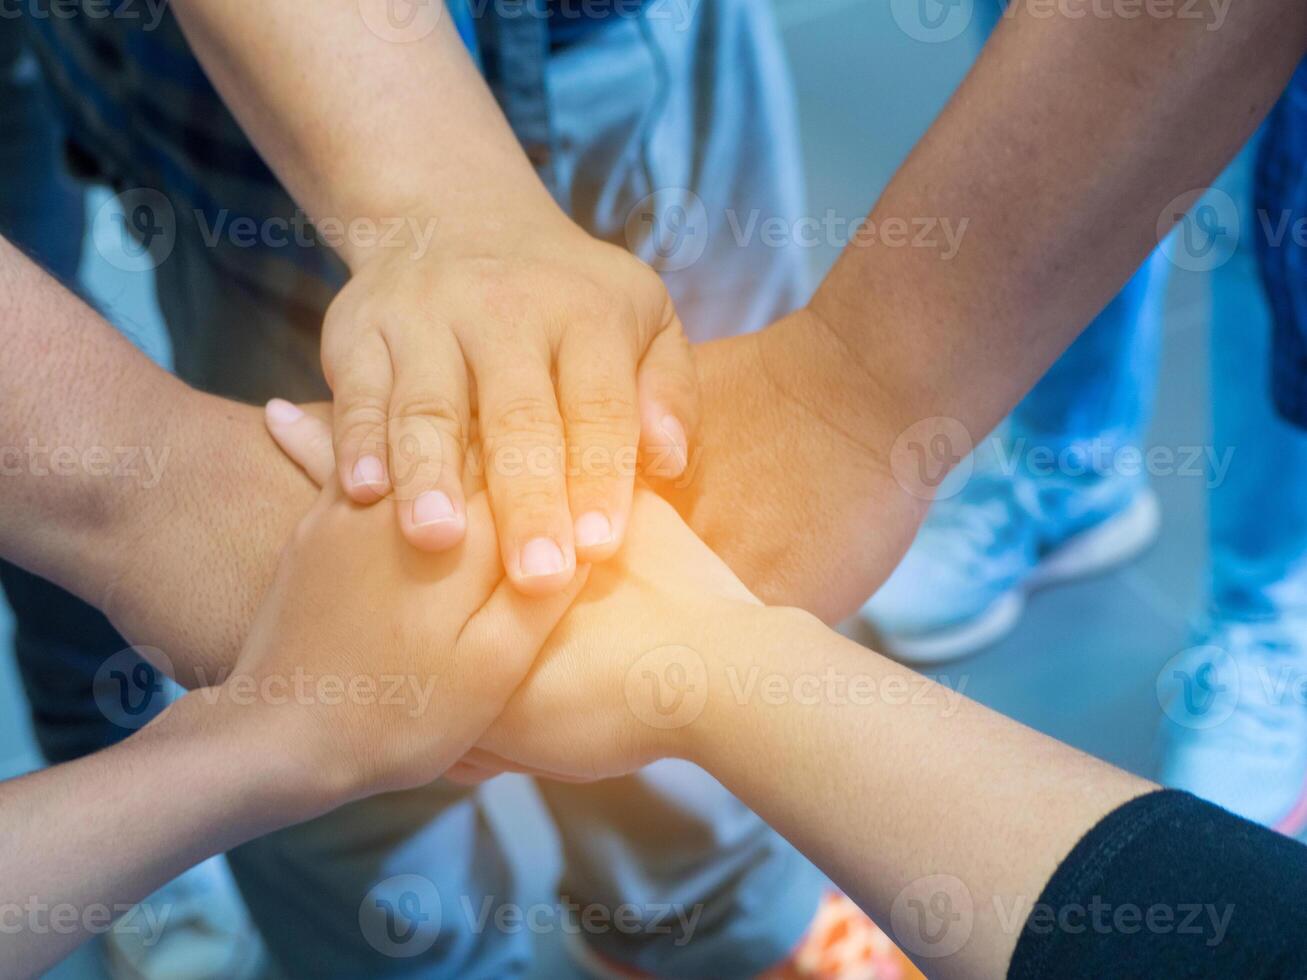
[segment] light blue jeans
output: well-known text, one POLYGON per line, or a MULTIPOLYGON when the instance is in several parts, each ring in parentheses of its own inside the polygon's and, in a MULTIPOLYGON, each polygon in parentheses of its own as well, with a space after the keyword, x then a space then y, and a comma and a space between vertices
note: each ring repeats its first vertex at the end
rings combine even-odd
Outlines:
MULTIPOLYGON (((1155 252, 1011 413, 1004 431, 1006 448, 1025 476, 1033 476, 1024 464, 1042 457, 1068 461, 1069 466, 1039 467, 1034 479, 1045 515, 1067 533, 1075 533, 1081 525, 1102 517, 1102 506, 1124 505, 1144 481, 1143 474, 1122 477, 1110 471, 1110 463, 1122 449, 1142 447, 1151 418, 1156 387, 1167 278, 1166 258, 1155 252), (1095 492, 1092 511, 1079 510, 1076 491, 1088 483, 1099 483, 1103 475, 1113 475, 1114 501, 1095 492)), ((975 12, 982 29, 993 30, 1005 5, 1005 0, 986 0, 975 12)))
POLYGON ((1251 622, 1281 620, 1307 637, 1307 432, 1284 421, 1273 408, 1271 380, 1272 316, 1258 266, 1256 243, 1259 232, 1253 199, 1255 144, 1244 152, 1217 185, 1237 203, 1241 218, 1238 243, 1229 260, 1212 274, 1212 334, 1211 367, 1215 458, 1230 457, 1229 473, 1216 484, 1210 495, 1211 613, 1216 618, 1251 622))

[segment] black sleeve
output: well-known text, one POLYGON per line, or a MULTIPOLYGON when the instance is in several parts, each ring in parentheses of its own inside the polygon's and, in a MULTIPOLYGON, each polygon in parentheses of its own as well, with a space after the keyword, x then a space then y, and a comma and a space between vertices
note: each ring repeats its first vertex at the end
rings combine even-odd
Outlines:
POLYGON ((1105 978, 1222 978, 1307 977, 1307 847, 1184 793, 1164 790, 1135 799, 1107 816, 1084 836, 1053 875, 1025 923, 1007 975, 1022 980, 1101 980, 1105 978))

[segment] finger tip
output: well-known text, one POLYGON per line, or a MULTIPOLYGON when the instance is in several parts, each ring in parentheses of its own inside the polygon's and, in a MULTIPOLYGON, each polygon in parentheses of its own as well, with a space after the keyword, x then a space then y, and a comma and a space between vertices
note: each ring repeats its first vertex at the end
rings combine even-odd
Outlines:
POLYGON ((353 501, 360 504, 372 504, 387 496, 390 491, 390 484, 384 465, 376 455, 362 455, 351 466, 348 460, 343 461, 339 469, 341 483, 345 493, 353 501))
POLYGON ((434 523, 416 524, 410 516, 402 521, 405 538, 415 547, 426 552, 441 552, 455 548, 466 539, 466 522, 460 518, 434 523))
POLYGON ((557 595, 565 591, 574 579, 576 572, 575 567, 568 567, 556 573, 548 575, 524 575, 519 568, 508 575, 515 589, 522 595, 532 598, 545 598, 557 595))

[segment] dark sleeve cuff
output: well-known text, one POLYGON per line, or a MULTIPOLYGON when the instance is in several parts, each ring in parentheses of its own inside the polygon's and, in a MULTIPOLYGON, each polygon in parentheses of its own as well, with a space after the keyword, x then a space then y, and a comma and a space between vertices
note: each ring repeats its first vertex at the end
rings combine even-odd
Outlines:
POLYGON ((1307 930, 1302 923, 1307 907, 1307 847, 1184 793, 1164 789, 1132 800, 1107 816, 1084 836, 1053 875, 1028 917, 1017 944, 1008 975, 1019 980, 1184 977, 1307 977, 1307 930))

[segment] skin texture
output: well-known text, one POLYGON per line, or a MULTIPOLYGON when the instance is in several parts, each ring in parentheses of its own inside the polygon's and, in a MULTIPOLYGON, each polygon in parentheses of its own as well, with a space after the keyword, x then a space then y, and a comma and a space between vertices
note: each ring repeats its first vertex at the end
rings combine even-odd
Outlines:
MULTIPOLYGON (((968 81, 874 210, 873 216, 967 215, 973 228, 946 277, 914 250, 850 250, 811 305, 820 345, 834 337, 860 363, 877 427, 868 431, 866 459, 850 453, 888 489, 883 462, 906 425, 943 414, 982 434, 1012 406, 1153 245, 1169 199, 1212 178, 1262 115, 1305 49, 1307 9, 1286 0, 1234 5, 1221 31, 1179 20, 1039 19, 1022 12, 1005 22, 968 81)), ((931 969, 945 976, 997 975, 1006 967, 1016 936, 988 913, 990 897, 1031 897, 1087 827, 1149 786, 965 702, 949 717, 885 701, 868 707, 761 703, 738 695, 732 678, 752 666, 786 677, 815 666, 911 681, 909 672, 840 641, 800 614, 757 610, 663 505, 649 503, 651 572, 629 573, 577 606, 590 628, 561 632, 470 764, 551 771, 572 779, 615 773, 668 753, 701 762, 810 855, 883 923, 905 883, 943 868, 967 885, 979 911, 970 943, 931 969), (654 637, 691 645, 702 659, 708 697, 700 716, 670 734, 646 724, 631 707, 625 682, 654 637), (591 751, 563 758, 554 746, 579 747, 572 714, 555 703, 590 706, 591 751), (700 585, 692 603, 669 585, 684 580, 700 585), (969 808, 937 806, 955 796, 972 801, 969 808)), ((202 445, 227 467, 192 456, 155 498, 91 479, 6 478, 0 545, 23 563, 110 605, 116 619, 227 661, 272 568, 269 558, 309 494, 303 478, 263 461, 246 414, 213 404, 139 368, 107 331, 86 342, 87 313, 70 300, 52 300, 20 262, 0 262, 0 309, 16 312, 15 351, 3 370, 5 445, 19 446, 32 434, 76 447, 107 432, 116 445, 202 445), (246 501, 267 487, 273 503, 249 522, 246 501), (75 406, 47 427, 46 405, 75 406), (235 464, 239 434, 255 460, 235 464)), ((76 841, 54 818, 157 766, 181 786, 188 766, 212 767, 215 742, 199 740, 192 751, 140 756, 126 746, 106 768, 80 764, 5 786, 6 810, 76 841)), ((331 796, 432 774, 383 774, 394 760, 366 729, 348 753, 360 783, 294 792, 284 811, 302 816, 331 796)), ((167 829, 213 826, 208 796, 183 796, 151 839, 165 875, 196 856, 195 841, 167 829)), ((220 769, 200 784, 239 810, 230 825, 259 832, 242 808, 266 790, 258 774, 220 769)), ((279 652, 271 625, 257 629, 252 671, 277 671, 305 656, 279 652)), ((921 506, 900 496, 880 498, 885 519, 911 521, 921 506)), ((297 162, 330 160, 361 177, 360 150, 304 155, 297 162)), ((722 542, 731 536, 727 507, 703 521, 722 542)), ((320 517, 327 533, 347 533, 337 500, 320 517)), ((783 411, 757 434, 784 449, 783 411)), ((339 39, 301 29, 302 54, 339 39)), ((736 561, 761 578, 766 556, 743 550, 736 561)), ((120 799, 106 809, 125 824, 142 815, 120 799)), ((250 43, 251 59, 303 66, 250 43)), ((302 541, 311 580, 325 553, 302 541)), ((304 111, 302 126, 322 136, 325 116, 304 111)), ((807 372, 806 345, 780 346, 807 372)), ((783 512, 787 492, 769 492, 768 509, 783 512)), ((123 894, 140 897, 149 881, 134 878, 123 894)), ((269 730, 250 724, 254 744, 268 744, 269 730)), ((764 472, 755 452, 740 479, 764 472)), ((716 486, 742 485, 723 465, 716 486)), ((36 842, 18 847, 28 856, 53 850, 36 842)), ((811 530, 795 521, 781 532, 801 537, 811 530)), ((433 743, 419 737, 398 747, 428 750, 433 743)), ((301 88, 330 74, 303 72, 301 88)), ((694 509, 712 515, 709 490, 694 509)), ((315 621, 299 623, 316 646, 315 621)), ((758 532, 738 516, 735 533, 758 532)), ((884 560, 858 572, 873 580, 884 560)), ((224 746, 242 737, 224 725, 224 746)), ((67 868, 45 880, 69 881, 67 868)))
MULTIPOLYGON (((316 224, 339 223, 346 229, 401 223, 405 233, 389 245, 354 235, 338 250, 353 274, 323 323, 323 366, 334 395, 334 436, 339 477, 347 495, 364 504, 392 494, 400 526, 413 545, 435 551, 456 545, 468 529, 461 477, 470 442, 483 440, 487 481, 507 574, 528 594, 556 593, 570 581, 578 562, 605 559, 619 548, 630 506, 637 446, 669 463, 684 460, 698 412, 694 370, 679 320, 657 274, 627 252, 592 238, 562 213, 541 183, 465 49, 450 17, 437 15, 414 43, 401 43, 388 27, 386 0, 325 0, 305 8, 274 7, 248 0, 186 0, 173 8, 206 70, 262 154, 316 224)), ((418 16, 445 10, 434 3, 418 16)))
POLYGON ((313 500, 317 490, 265 435, 261 411, 194 392, 149 361, 87 307, 0 239, 0 313, 7 353, 0 361, 0 389, 6 408, 0 419, 5 507, 0 510, 0 548, 12 560, 56 582, 105 611, 127 638, 165 651, 182 682, 190 687, 231 668, 274 572, 279 551, 313 500))
POLYGON ((763 601, 805 608, 830 623, 853 612, 893 570, 923 518, 927 500, 906 493, 894 479, 884 434, 894 428, 892 411, 884 405, 876 379, 850 357, 840 338, 809 310, 802 310, 758 334, 713 342, 696 348, 704 410, 697 445, 683 478, 653 482, 693 528, 763 601))

